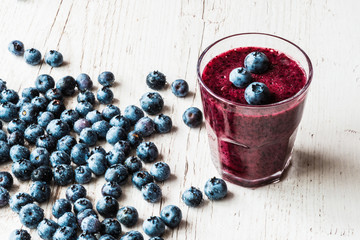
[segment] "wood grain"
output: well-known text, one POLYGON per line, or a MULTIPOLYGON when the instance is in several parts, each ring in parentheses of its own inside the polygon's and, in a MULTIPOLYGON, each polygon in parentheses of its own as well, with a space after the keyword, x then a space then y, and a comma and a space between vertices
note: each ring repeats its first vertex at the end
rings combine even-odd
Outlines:
MULTIPOLYGON (((340 2, 333 0, 321 1, 301 0, 287 1, 233 0, 173 1, 165 0, 141 1, 121 0, 96 1, 2 0, 0 7, 0 77, 8 82, 9 87, 19 91, 34 84, 35 77, 43 73, 49 73, 56 79, 68 75, 76 76, 85 71, 95 80, 100 72, 107 70, 114 72, 117 82, 113 89, 116 97, 115 103, 123 110, 127 105, 137 103, 142 94, 149 90, 145 83, 145 77, 149 71, 157 69, 166 73, 169 83, 178 78, 185 78, 189 83, 192 94, 184 99, 176 98, 168 88, 162 91, 166 106, 164 112, 172 117, 175 127, 172 133, 148 138, 157 144, 161 153, 161 159, 169 164, 173 174, 170 180, 161 185, 164 197, 159 204, 149 204, 142 199, 141 194, 128 183, 123 190, 124 194, 119 201, 120 205, 133 205, 138 209, 141 219, 134 229, 141 231, 142 220, 152 215, 158 215, 163 205, 174 204, 181 207, 184 219, 179 228, 166 231, 164 239, 317 239, 360 239, 360 163, 360 131, 359 118, 360 63, 358 57, 360 51, 359 2, 352 0, 340 2), (229 184, 229 198, 219 202, 204 201, 200 208, 188 208, 180 200, 181 193, 191 185, 202 188, 207 179, 217 174, 211 162, 205 127, 190 130, 182 123, 181 115, 188 106, 201 106, 195 69, 198 56, 203 49, 215 40, 230 34, 248 31, 268 32, 282 36, 298 44, 311 56, 315 70, 315 75, 297 139, 291 167, 286 176, 280 183, 252 190, 229 184), (28 65, 20 58, 12 56, 7 50, 7 44, 14 39, 22 40, 27 48, 34 47, 44 53, 52 48, 63 52, 66 62, 65 66, 53 69, 45 64, 33 67, 28 65)), ((6 239, 13 229, 22 227, 16 214, 7 207, 0 209, 0 239, 6 239)), ((104 178, 100 178, 86 185, 90 198, 94 201, 99 197, 104 178)), ((63 197, 65 188, 54 187, 50 203, 40 205, 46 210, 46 217, 51 218, 51 207, 56 198, 63 197)), ((30 182, 16 183, 10 194, 20 191, 28 191, 30 182)), ((75 107, 76 100, 72 99, 66 102, 68 107, 75 107)), ((0 170, 10 170, 10 163, 0 165, 0 170)), ((36 232, 32 231, 33 239, 39 239, 36 232)), ((95 106, 99 110, 104 106, 95 106)), ((151 165, 146 164, 148 170, 151 165)))

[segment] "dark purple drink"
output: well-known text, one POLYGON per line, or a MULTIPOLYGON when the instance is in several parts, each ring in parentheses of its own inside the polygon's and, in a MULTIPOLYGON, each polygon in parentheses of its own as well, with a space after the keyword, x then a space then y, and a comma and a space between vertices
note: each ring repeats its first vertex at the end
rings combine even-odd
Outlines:
MULTIPOLYGON (((206 63, 199 73, 200 86, 204 111, 209 138, 212 159, 219 171, 225 179, 246 187, 257 187, 269 183, 279 181, 282 173, 289 164, 296 134, 296 131, 301 119, 310 78, 299 62, 281 52, 268 47, 238 47, 216 55, 206 63), (252 74, 254 81, 266 83, 272 95, 272 102, 267 105, 248 105, 244 98, 244 89, 236 88, 229 80, 229 73, 235 68, 244 66, 244 59, 249 52, 260 51, 266 54, 270 61, 272 67, 264 74, 252 74)), ((210 47, 202 55, 206 54, 210 47)))

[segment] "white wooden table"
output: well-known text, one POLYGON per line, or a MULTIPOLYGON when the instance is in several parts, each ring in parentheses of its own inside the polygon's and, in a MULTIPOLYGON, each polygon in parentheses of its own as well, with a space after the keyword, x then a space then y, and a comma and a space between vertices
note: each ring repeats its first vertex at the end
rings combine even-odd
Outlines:
MULTIPOLYGON (((158 135, 149 139, 157 144, 161 153, 161 159, 169 164, 173 174, 170 180, 161 185, 164 196, 161 203, 151 204, 144 201, 139 191, 128 183, 123 189, 123 196, 119 199, 120 206, 133 205, 139 210, 140 220, 134 229, 141 231, 142 221, 149 216, 158 214, 163 205, 176 204, 183 210, 183 221, 178 229, 165 231, 164 239, 254 239, 258 240, 313 239, 360 239, 360 121, 360 59, 359 1, 299 1, 280 0, 276 1, 249 0, 237 1, 204 0, 200 1, 142 0, 96 1, 2 0, 0 7, 0 77, 8 82, 8 87, 19 91, 34 84, 35 77, 43 73, 51 74, 55 79, 68 75, 76 76, 82 72, 88 73, 95 81, 100 72, 107 70, 114 72, 118 84, 113 89, 116 96, 115 104, 123 110, 127 105, 137 103, 142 94, 149 90, 145 83, 145 77, 151 70, 159 70, 165 73, 169 82, 179 78, 187 79, 191 89, 191 95, 183 99, 176 98, 168 88, 162 91, 166 107, 164 112, 172 117, 175 128, 171 134, 158 135), (266 32, 282 36, 298 44, 308 53, 314 64, 315 75, 296 142, 292 165, 286 177, 279 183, 252 190, 228 184, 230 194, 225 200, 217 202, 205 201, 200 208, 187 208, 180 199, 182 192, 191 185, 202 188, 208 178, 218 175, 211 162, 205 126, 191 130, 182 123, 181 115, 188 106, 201 106, 195 68, 198 56, 204 48, 215 40, 230 34, 248 31, 266 32), (57 49, 64 54, 66 66, 54 69, 44 64, 33 67, 26 64, 22 58, 12 56, 7 49, 7 44, 14 39, 22 40, 27 48, 33 47, 39 49, 43 54, 50 49, 57 49)), ((6 239, 13 229, 22 227, 15 213, 7 207, 0 209, 0 239, 6 239)), ((101 178, 86 185, 90 199, 94 201, 101 196, 100 190, 105 179, 101 178)), ((42 204, 47 218, 51 218, 51 207, 56 198, 63 198, 65 188, 53 186, 52 197, 48 204, 42 204)), ((28 191, 31 182, 16 182, 10 194, 20 191, 28 191)), ((10 170, 11 163, 0 165, 0 170, 10 170)), ((67 106, 75 107, 76 100, 69 100, 67 106)), ((39 239, 35 231, 31 231, 33 239, 39 239)))

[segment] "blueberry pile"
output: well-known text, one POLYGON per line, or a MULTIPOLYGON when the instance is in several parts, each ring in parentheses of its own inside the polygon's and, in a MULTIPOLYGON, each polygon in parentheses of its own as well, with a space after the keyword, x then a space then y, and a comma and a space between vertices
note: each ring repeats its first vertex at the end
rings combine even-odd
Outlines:
MULTIPOLYGON (((0 145, 0 163, 12 160, 12 175, 7 172, 0 172, 0 208, 9 204, 11 209, 19 215, 20 222, 27 228, 36 229, 39 236, 43 239, 65 240, 80 239, 120 239, 125 240, 144 239, 139 231, 130 231, 122 235, 121 225, 132 227, 138 222, 138 212, 133 206, 127 206, 120 208, 117 200, 123 194, 122 187, 130 178, 133 185, 140 190, 144 200, 153 203, 159 202, 163 192, 157 183, 165 181, 170 178, 171 170, 166 162, 155 162, 160 152, 154 142, 143 140, 156 133, 162 134, 170 132, 172 128, 172 118, 161 113, 164 105, 164 100, 158 92, 146 92, 140 99, 140 107, 133 105, 127 106, 122 115, 120 109, 112 104, 114 95, 111 89, 115 81, 115 75, 107 70, 98 76, 98 81, 102 86, 95 95, 92 91, 93 83, 88 74, 82 73, 76 79, 71 76, 66 76, 55 82, 51 75, 43 74, 36 78, 34 87, 25 88, 20 95, 15 91, 7 88, 6 82, 0 79, 0 145), (50 200, 52 182, 59 186, 69 186, 66 191, 66 199, 57 199, 52 208, 52 215, 57 221, 45 218, 44 210, 38 205, 50 200), (93 204, 87 197, 87 192, 82 184, 89 183, 93 177, 104 176, 106 182, 101 189, 102 197, 93 204), (10 197, 9 191, 14 183, 13 175, 20 181, 32 181, 29 192, 19 192, 10 197), (64 98, 73 96, 78 91, 76 109, 67 109, 64 103, 64 98), (100 146, 96 146, 99 140, 105 140, 114 147, 108 152, 100 146), (106 105, 101 112, 93 108, 96 101, 106 105), (152 164, 149 172, 143 169, 143 164, 152 164), (7 123, 7 134, 3 129, 3 121, 7 123), (144 114, 157 115, 152 118, 144 114), (137 156, 130 156, 131 152, 135 152, 137 156), (76 236, 79 229, 82 233, 76 236), (100 221, 99 215, 105 219, 100 221)), ((162 209, 159 217, 153 215, 143 222, 143 231, 153 239, 161 239, 166 227, 175 228, 181 223, 182 213, 178 206, 170 205, 162 209)), ((12 41, 8 47, 9 51, 18 56, 24 55, 25 61, 33 66, 41 62, 41 53, 35 49, 24 50, 24 45, 19 41, 12 41)), ((221 179, 213 178, 206 183, 205 193, 211 201, 226 197, 227 189, 225 182, 221 179)), ((192 128, 200 126, 202 122, 202 113, 197 107, 191 107, 185 111, 182 117, 185 124, 192 128)), ((158 71, 152 71, 146 78, 146 83, 151 89, 162 90, 166 84, 166 76, 158 71)), ((198 206, 202 200, 202 192, 193 187, 184 193, 182 199, 189 206, 198 206)), ((176 97, 185 97, 190 89, 185 80, 179 79, 171 83, 171 90, 176 97)), ((51 50, 45 57, 45 62, 54 67, 60 66, 63 60, 61 53, 51 50)), ((16 230, 11 233, 10 239, 31 239, 27 230, 16 230)))
POLYGON ((235 68, 231 71, 229 75, 229 79, 235 87, 240 88, 246 88, 244 95, 246 102, 251 105, 261 105, 269 103, 271 100, 271 96, 270 92, 268 88, 264 83, 258 82, 253 82, 252 75, 250 74, 263 74, 268 70, 270 66, 270 62, 268 58, 265 54, 261 52, 256 51, 248 54, 245 58, 244 63, 244 67, 235 68))

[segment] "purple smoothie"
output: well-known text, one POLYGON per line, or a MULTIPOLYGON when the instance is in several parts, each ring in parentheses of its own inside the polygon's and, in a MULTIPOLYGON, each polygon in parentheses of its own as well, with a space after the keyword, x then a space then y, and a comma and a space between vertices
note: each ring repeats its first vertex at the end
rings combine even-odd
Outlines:
POLYGON ((208 62, 202 73, 201 93, 212 157, 216 167, 225 179, 246 187, 257 187, 269 183, 279 181, 282 173, 289 163, 298 125, 301 119, 305 101, 305 94, 300 95, 293 101, 287 101, 299 92, 305 86, 307 79, 303 68, 294 60, 285 54, 269 48, 245 47, 230 50, 217 56, 208 62), (268 71, 262 74, 252 74, 254 81, 266 83, 272 95, 272 102, 268 105, 252 106, 247 104, 244 98, 244 89, 237 88, 229 80, 229 73, 235 68, 244 67, 244 58, 252 51, 260 51, 266 54, 270 61, 271 65, 268 71))

